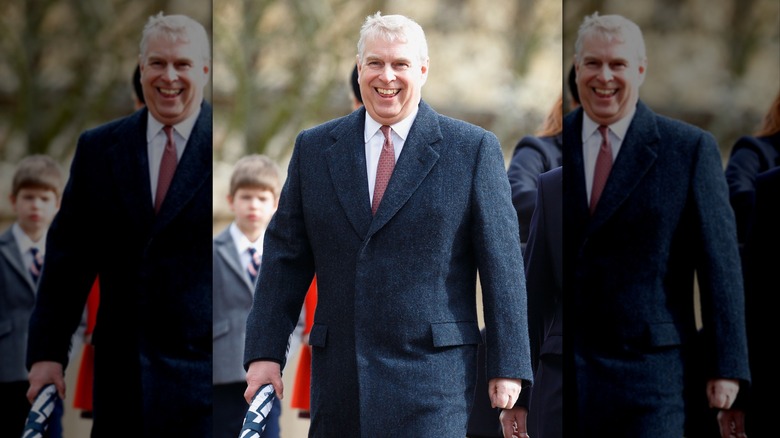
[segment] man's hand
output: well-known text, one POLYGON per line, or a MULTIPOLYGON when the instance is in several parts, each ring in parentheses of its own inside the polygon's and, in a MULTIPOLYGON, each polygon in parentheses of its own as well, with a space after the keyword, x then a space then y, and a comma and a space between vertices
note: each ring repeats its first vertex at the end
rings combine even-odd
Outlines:
POLYGON ((494 378, 489 381, 489 395, 491 402, 492 408, 511 409, 518 399, 522 386, 521 380, 517 379, 494 378))
POLYGON ((526 421, 528 412, 525 407, 516 407, 508 410, 502 410, 499 418, 502 428, 503 438, 528 438, 526 421))
POLYGON ((737 396, 739 389, 739 381, 734 379, 713 379, 708 381, 706 389, 709 405, 711 408, 722 409, 730 409, 737 396))
POLYGON ((63 367, 59 362, 49 361, 41 361, 33 364, 28 375, 28 379, 30 386, 26 394, 27 399, 32 403, 43 387, 48 384, 54 383, 60 398, 64 401, 66 388, 63 373, 63 367))
POLYGON ((280 368, 280 364, 272 361, 256 361, 251 363, 247 372, 246 379, 248 386, 243 396, 249 405, 252 399, 259 388, 263 385, 269 383, 273 386, 277 396, 280 400, 283 399, 283 383, 280 368))

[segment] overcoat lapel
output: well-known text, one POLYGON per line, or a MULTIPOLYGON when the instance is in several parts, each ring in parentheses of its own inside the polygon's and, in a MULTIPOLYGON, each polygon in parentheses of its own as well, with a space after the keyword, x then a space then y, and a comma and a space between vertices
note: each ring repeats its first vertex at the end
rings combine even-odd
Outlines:
POLYGON ((341 206, 358 236, 362 240, 374 233, 388 222, 408 200, 428 174, 440 156, 432 145, 442 139, 436 113, 425 103, 421 101, 419 110, 395 167, 387 189, 375 216, 372 216, 368 191, 365 150, 365 145, 363 137, 365 116, 365 109, 362 108, 348 116, 332 132, 335 142, 326 152, 331 178, 341 206))
POLYGON ((166 197, 156 218, 153 230, 153 234, 164 228, 196 194, 205 183, 211 184, 212 164, 212 131, 211 126, 212 122, 210 105, 204 102, 197 121, 193 128, 185 150, 178 165, 166 197))
POLYGON ((18 246, 11 230, 10 229, 1 235, 0 236, 0 251, 10 264, 14 270, 16 270, 19 275, 24 278, 30 288, 31 293, 35 291, 36 287, 27 269, 23 264, 20 254, 21 254, 18 246))
POLYGON ((144 108, 130 116, 126 121, 118 126, 114 136, 116 140, 113 150, 108 151, 112 159, 113 177, 121 186, 135 188, 131 190, 121 190, 120 195, 127 206, 126 210, 132 216, 128 218, 127 223, 134 224, 148 224, 154 219, 151 190, 150 185, 146 135, 147 119, 148 110, 144 108))
POLYGON ((237 250, 229 231, 226 230, 216 238, 217 248, 217 252, 225 261, 229 267, 247 286, 249 291, 253 291, 255 286, 251 284, 248 275, 241 265, 237 250))
POLYGON ((416 119, 413 124, 394 169, 384 196, 371 223, 369 235, 373 234, 386 224, 401 208, 418 188, 438 160, 439 154, 432 146, 443 138, 437 118, 437 114, 425 103, 421 101, 416 119))
POLYGON ((579 108, 573 118, 572 126, 564 126, 563 139, 564 150, 563 155, 564 189, 564 198, 567 202, 567 213, 564 218, 570 218, 572 223, 580 224, 589 222, 589 217, 584 169, 583 148, 581 137, 583 118, 583 110, 579 108), (572 181, 577 183, 565 184, 566 181, 572 181))
POLYGON ((657 157, 657 147, 660 136, 658 132, 653 113, 643 104, 639 102, 634 116, 608 179, 589 227, 591 231, 602 225, 632 193, 642 179, 654 164, 657 157))
POLYGON ((363 138, 365 114, 365 108, 361 108, 345 118, 343 122, 331 131, 335 143, 329 147, 325 153, 332 182, 341 207, 359 238, 363 240, 366 236, 371 219, 371 210, 368 191, 365 152, 365 144, 363 138))

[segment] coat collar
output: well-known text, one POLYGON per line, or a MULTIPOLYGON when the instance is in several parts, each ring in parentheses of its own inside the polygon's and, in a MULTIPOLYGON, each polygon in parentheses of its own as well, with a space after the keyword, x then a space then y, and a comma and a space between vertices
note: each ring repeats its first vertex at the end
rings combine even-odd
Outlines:
POLYGON ((223 258, 231 270, 247 285, 247 289, 250 293, 254 293, 254 285, 252 285, 244 267, 241 266, 240 259, 233 239, 228 228, 215 237, 214 240, 216 250, 218 255, 223 258))
POLYGON ((36 287, 27 269, 23 264, 21 253, 15 238, 10 227, 7 231, 0 235, 0 253, 8 262, 11 266, 26 282, 30 288, 30 292, 34 292, 36 287))
POLYGON ((203 184, 211 183, 212 161, 212 114, 211 107, 205 100, 202 105, 200 114, 194 126, 161 210, 159 214, 155 216, 153 209, 150 183, 148 158, 146 144, 147 109, 142 109, 125 118, 123 122, 117 125, 112 134, 115 142, 109 156, 113 157, 113 173, 116 179, 121 181, 128 187, 137 187, 139 190, 126 190, 122 192, 123 200, 135 217, 130 219, 132 223, 152 224, 154 232, 158 232, 176 216, 203 184))
POLYGON ((375 215, 371 213, 367 181, 364 133, 365 108, 356 111, 343 119, 330 133, 334 142, 326 151, 326 155, 331 177, 341 206, 358 236, 362 239, 368 238, 381 228, 401 209, 428 174, 438 159, 439 153, 431 146, 442 139, 437 113, 421 100, 418 112, 397 162, 381 204, 375 215))
POLYGON ((566 196, 572 196, 572 217, 580 223, 588 223, 591 230, 603 224, 631 194, 648 171, 654 164, 658 155, 657 149, 660 138, 654 113, 640 100, 633 118, 628 128, 619 153, 593 216, 588 212, 587 197, 584 181, 583 145, 581 135, 583 119, 583 113, 581 107, 569 116, 564 126, 564 145, 570 145, 564 155, 565 166, 564 171, 572 177, 574 181, 580 181, 584 183, 571 185, 565 190, 566 196))

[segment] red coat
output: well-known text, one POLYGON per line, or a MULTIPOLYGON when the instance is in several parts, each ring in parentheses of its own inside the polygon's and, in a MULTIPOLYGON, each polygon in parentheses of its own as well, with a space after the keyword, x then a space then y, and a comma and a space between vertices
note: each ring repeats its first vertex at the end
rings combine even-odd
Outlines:
MULTIPOLYGON (((94 347, 91 342, 85 342, 83 349, 79 371, 77 379, 74 397, 74 407, 86 411, 92 411, 94 364, 94 347)), ((95 324, 99 302, 99 279, 96 278, 89 295, 86 306, 87 310, 87 325, 85 331, 85 336, 92 334, 95 324)))
MULTIPOLYGON (((305 411, 310 411, 310 388, 311 366, 311 348, 306 341, 302 345, 294 382, 291 403, 291 407, 305 411)), ((317 292, 316 275, 307 293, 304 305, 305 313, 305 325, 303 333, 305 337, 310 333, 314 320, 314 315, 317 303, 317 292)))

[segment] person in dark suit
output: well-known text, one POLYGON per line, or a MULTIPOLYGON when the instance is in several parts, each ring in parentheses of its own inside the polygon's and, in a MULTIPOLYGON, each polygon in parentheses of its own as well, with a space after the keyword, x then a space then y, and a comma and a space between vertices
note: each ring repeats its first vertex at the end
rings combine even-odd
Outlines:
POLYGON ((530 391, 524 391, 514 408, 502 411, 500 415, 504 437, 523 436, 524 431, 530 437, 538 438, 563 437, 563 377, 562 373, 563 331, 563 317, 562 216, 562 168, 558 167, 539 175, 537 197, 531 223, 529 238, 524 254, 527 284, 529 328, 532 359, 534 367, 534 384, 530 391))
POLYGON ((777 290, 776 270, 780 262, 777 249, 780 244, 780 202, 780 166, 758 174, 755 179, 754 209, 743 252, 744 264, 745 298, 748 344, 751 374, 751 385, 748 391, 741 391, 737 400, 731 410, 718 412, 721 436, 758 436, 773 428, 775 411, 766 401, 774 395, 778 386, 774 377, 774 361, 776 353, 772 345, 765 342, 766 322, 775 316, 775 297, 777 290))
POLYGON ((739 138, 731 150, 725 173, 729 187, 730 201, 736 217, 739 243, 743 245, 748 233, 748 226, 752 219, 755 190, 755 183, 757 175, 780 165, 780 90, 765 116, 761 128, 753 135, 746 135, 739 138))
MULTIPOLYGON (((561 93, 551 108, 543 124, 536 134, 524 136, 515 147, 507 172, 512 192, 512 201, 518 215, 521 245, 524 251, 529 234, 531 217, 534 210, 537 194, 537 183, 538 175, 562 164, 561 145, 563 106, 563 94, 561 93)), ((502 428, 499 419, 500 412, 490 407, 491 403, 486 393, 487 382, 484 377, 485 353, 483 343, 480 347, 479 356, 477 390, 475 394, 475 405, 470 416, 468 431, 468 438, 493 438, 502 436, 502 428)))
POLYGON ((581 108, 564 117, 564 302, 572 338, 569 351, 563 351, 572 384, 572 404, 565 408, 576 436, 595 436, 606 433, 622 437, 683 436, 686 402, 684 387, 693 376, 707 375, 708 382, 699 388, 714 409, 729 409, 741 387, 749 383, 743 292, 735 223, 717 144, 711 134, 690 125, 655 114, 639 98, 639 88, 645 78, 647 62, 641 29, 623 16, 594 14, 583 19, 574 51, 581 108), (688 366, 693 340, 697 337, 694 296, 694 272, 699 280, 704 360, 696 370, 688 366))
POLYGON ((422 28, 408 17, 375 13, 363 23, 358 48, 359 81, 364 107, 342 117, 299 133, 277 211, 266 232, 262 270, 247 327, 245 365, 248 369, 246 397, 249 401, 260 385, 272 383, 279 397, 283 395, 281 375, 286 344, 316 270, 318 301, 309 343, 312 347, 311 420, 309 437, 406 436, 465 436, 468 414, 473 403, 479 333, 476 285, 478 269, 487 334, 487 372, 492 401, 495 408, 512 408, 522 387, 532 380, 525 300, 525 289, 519 233, 501 148, 495 135, 479 127, 437 114, 420 96, 429 72, 427 46, 422 28), (385 192, 381 192, 385 157, 395 166, 385 192))
POLYGON ((512 198, 519 220, 521 244, 525 245, 528 239, 530 221, 535 206, 538 175, 561 165, 562 161, 562 144, 563 94, 560 94, 551 108, 542 126, 536 134, 524 136, 515 147, 507 172, 512 189, 512 198))
POLYGON ((116 436, 118 426, 127 436, 210 436, 212 428, 211 378, 212 374, 212 214, 212 111, 203 94, 210 74, 210 41, 204 27, 187 16, 159 14, 149 18, 143 32, 139 61, 146 108, 81 134, 61 205, 48 234, 44 273, 41 278, 35 309, 31 317, 27 365, 30 369, 28 397, 31 401, 45 384, 54 383, 63 398, 65 390, 62 370, 67 366, 70 337, 78 324, 96 274, 100 279, 100 304, 92 339, 95 348, 93 437, 116 436), (164 191, 167 178, 171 187, 164 191))
POLYGON ((579 95, 576 82, 576 69, 573 63, 570 68, 567 76, 568 94, 569 95, 568 106, 565 110, 567 113, 579 107, 580 105, 579 95))

